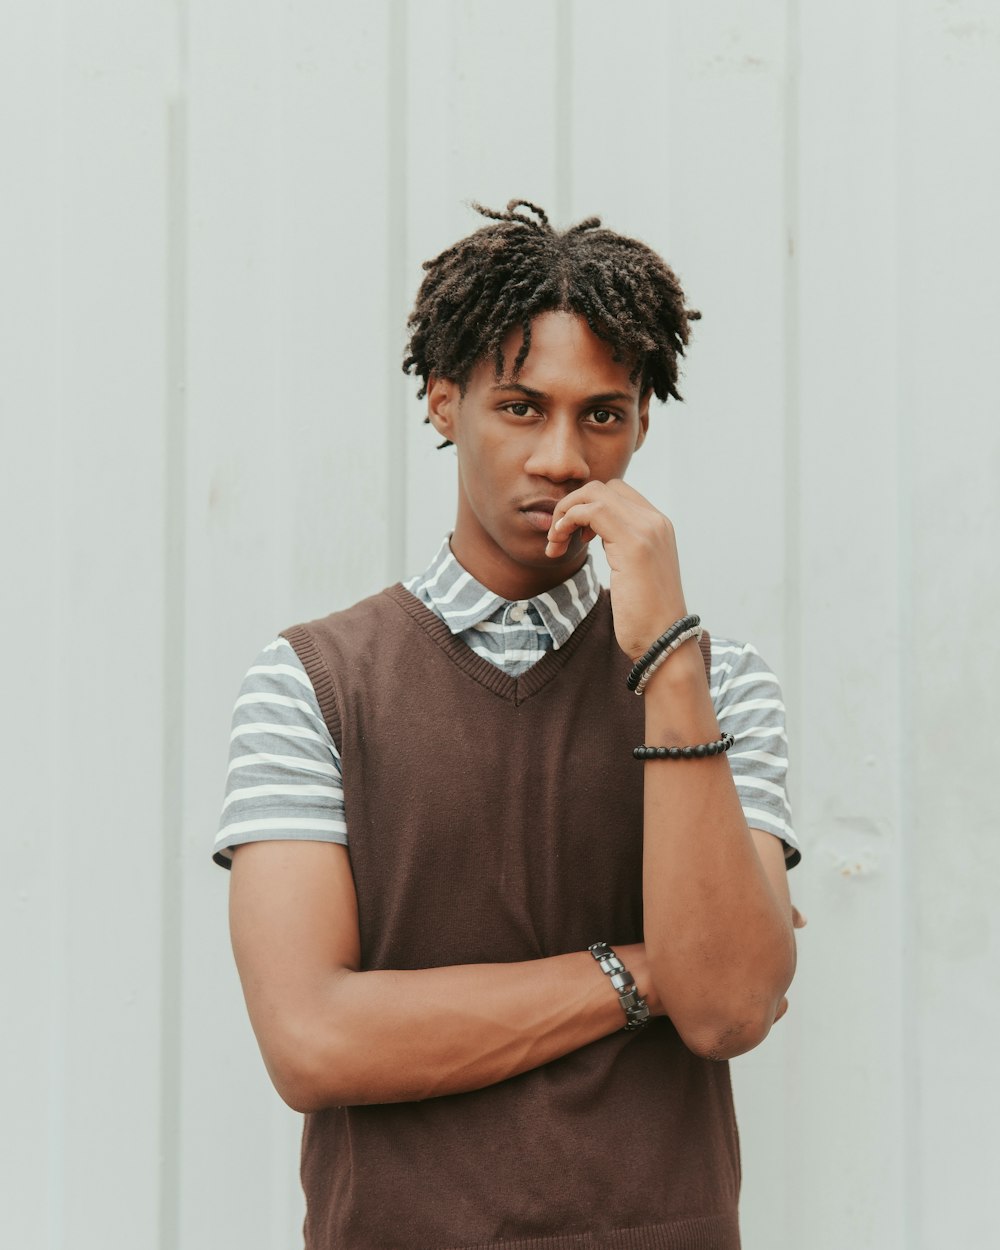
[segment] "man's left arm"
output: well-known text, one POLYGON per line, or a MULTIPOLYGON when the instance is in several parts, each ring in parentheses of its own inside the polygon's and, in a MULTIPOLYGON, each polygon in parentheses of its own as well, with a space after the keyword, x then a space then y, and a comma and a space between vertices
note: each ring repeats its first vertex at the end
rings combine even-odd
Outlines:
MULTIPOLYGON (((654 760, 644 764, 644 935, 651 977, 664 1007, 686 1045, 697 1054, 718 1059, 733 1057, 759 1044, 780 1012, 795 969, 795 946, 782 843, 770 833, 749 830, 725 755, 685 760, 654 760)), ((616 636, 625 654, 637 659, 667 626, 687 614, 671 522, 625 482, 589 483, 563 499, 554 512, 548 553, 560 555, 574 530, 601 537, 611 570, 611 598, 616 636)), ((721 736, 698 648, 693 641, 683 644, 655 674, 644 691, 646 745, 685 746, 714 741, 721 736)), ((619 751, 640 744, 620 744, 619 751)))

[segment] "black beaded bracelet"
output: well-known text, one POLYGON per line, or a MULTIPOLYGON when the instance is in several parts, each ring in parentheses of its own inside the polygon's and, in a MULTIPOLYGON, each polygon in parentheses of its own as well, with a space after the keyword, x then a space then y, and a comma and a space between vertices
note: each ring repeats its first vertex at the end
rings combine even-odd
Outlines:
POLYGON ((727 753, 734 744, 734 736, 724 732, 720 739, 708 743, 682 747, 652 746, 643 745, 633 749, 633 757, 639 761, 672 759, 670 760, 701 758, 727 753))
POLYGON ((643 673, 657 656, 673 642, 685 631, 700 625, 701 617, 692 614, 684 617, 675 622, 667 631, 654 641, 647 651, 634 663, 626 679, 626 685, 630 691, 635 691, 643 673))

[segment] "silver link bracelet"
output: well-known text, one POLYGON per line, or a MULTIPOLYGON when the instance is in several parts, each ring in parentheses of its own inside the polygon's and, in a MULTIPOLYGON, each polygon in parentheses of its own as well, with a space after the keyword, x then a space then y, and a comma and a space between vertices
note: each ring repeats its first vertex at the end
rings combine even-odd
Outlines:
POLYGON ((609 977, 618 997, 626 1018, 625 1029, 629 1031, 635 1031, 645 1026, 650 1018, 649 1007, 639 993, 633 978, 619 958, 606 942, 597 942, 587 948, 605 975, 609 977))

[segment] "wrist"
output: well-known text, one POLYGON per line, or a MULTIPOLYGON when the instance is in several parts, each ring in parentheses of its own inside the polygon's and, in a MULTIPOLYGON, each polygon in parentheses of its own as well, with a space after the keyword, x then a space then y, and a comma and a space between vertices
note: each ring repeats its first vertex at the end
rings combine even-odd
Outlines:
POLYGON ((645 943, 626 944, 615 947, 620 957, 630 970, 641 997, 646 1001, 651 1016, 655 1017, 665 1015, 663 1006, 651 977, 645 943))
POLYGON ((601 970, 607 977, 619 1000, 624 1019, 624 1030, 629 1031, 637 1031, 645 1026, 651 1015, 650 1009, 638 989, 633 975, 615 951, 603 940, 588 947, 589 952, 601 970))
POLYGON ((638 662, 647 649, 662 633, 667 623, 681 621, 689 616, 688 609, 682 603, 679 607, 669 608, 657 615, 654 623, 643 628, 641 632, 637 632, 635 644, 626 650, 632 664, 638 662))
POLYGON ((668 685, 671 678, 679 682, 696 678, 700 685, 706 686, 705 675, 705 661, 702 657, 696 637, 688 637, 671 653, 668 661, 653 673, 646 689, 653 690, 655 685, 661 685, 660 677, 666 677, 668 685))
POLYGON ((696 691, 705 696, 709 695, 705 661, 696 639, 690 637, 670 655, 666 663, 661 665, 653 672, 644 688, 643 697, 647 708, 666 697, 675 698, 686 690, 696 691))

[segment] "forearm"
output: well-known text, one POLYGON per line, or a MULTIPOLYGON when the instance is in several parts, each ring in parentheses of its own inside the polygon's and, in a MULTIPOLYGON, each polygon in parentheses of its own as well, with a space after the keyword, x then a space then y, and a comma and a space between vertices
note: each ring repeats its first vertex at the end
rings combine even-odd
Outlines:
MULTIPOLYGON (((651 762, 644 765, 644 925, 650 972, 666 1011, 689 1046, 701 1054, 722 1059, 751 1048, 762 1039, 778 1012, 794 971, 795 949, 788 902, 777 897, 748 830, 725 755, 701 759, 651 762)), ((682 646, 657 673, 645 692, 646 742, 653 745, 687 745, 710 741, 721 736, 697 648, 691 642, 682 646)))
MULTIPOLYGON (((230 884, 230 920, 233 948, 250 1017, 266 1066, 279 1093, 292 1107, 305 1111, 336 1105, 415 1100, 484 1087, 544 1064, 623 1027, 625 1019, 617 996, 589 953, 582 951, 527 962, 467 965, 400 971, 360 971, 362 961, 355 886, 346 847, 326 842, 263 841, 242 846, 235 853, 230 884)), ((654 1013, 660 1010, 650 979, 643 945, 624 945, 619 951, 654 1013)))
MULTIPOLYGON (((615 994, 587 951, 523 963, 458 966, 411 971, 338 971, 318 993, 294 1006, 287 1003, 281 1023, 258 1032, 264 1057, 278 1092, 297 1110, 312 1111, 328 1106, 417 1100, 482 1088, 545 1064, 623 1027, 623 1012, 615 994)), ((648 982, 642 947, 626 946, 620 952, 639 981, 648 982)))

